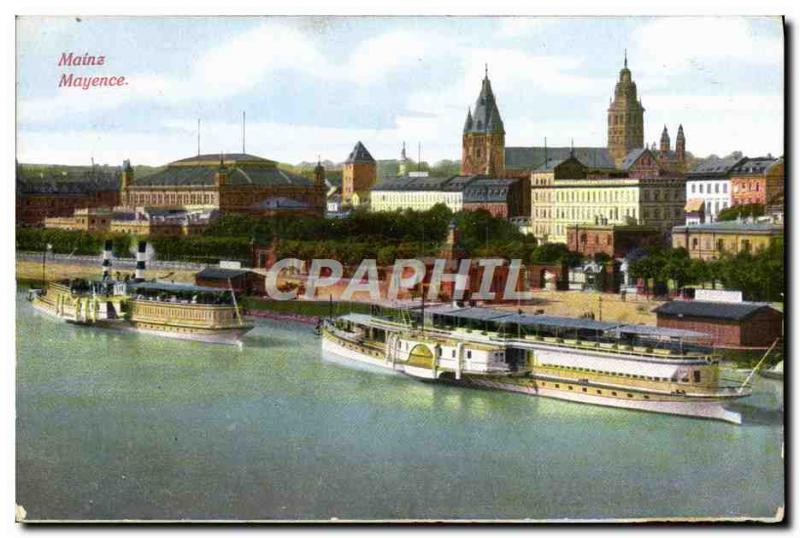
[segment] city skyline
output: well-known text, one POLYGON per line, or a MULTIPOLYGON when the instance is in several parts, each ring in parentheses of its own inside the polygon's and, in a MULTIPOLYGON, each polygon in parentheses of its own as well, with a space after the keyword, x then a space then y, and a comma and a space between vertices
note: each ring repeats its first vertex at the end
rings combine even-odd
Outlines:
POLYGON ((674 140, 679 123, 685 127, 688 151, 699 157, 739 150, 752 156, 783 152, 783 26, 779 18, 653 18, 443 18, 429 17, 109 18, 23 17, 18 20, 18 161, 83 165, 91 161, 116 165, 128 157, 135 164, 159 165, 197 153, 197 118, 202 120, 201 153, 241 151, 241 112, 247 111, 247 152, 288 163, 321 159, 342 162, 358 139, 379 159, 396 159, 405 140, 416 157, 416 143, 422 144, 422 160, 459 159, 464 113, 477 94, 486 63, 506 126, 506 146, 556 145, 606 146, 606 110, 627 48, 629 64, 645 109, 645 144, 657 142, 665 124, 674 140), (126 76, 129 85, 118 88, 58 88, 59 77, 67 71, 77 75, 126 76), (103 66, 83 67, 58 66, 62 53, 104 55, 103 66))

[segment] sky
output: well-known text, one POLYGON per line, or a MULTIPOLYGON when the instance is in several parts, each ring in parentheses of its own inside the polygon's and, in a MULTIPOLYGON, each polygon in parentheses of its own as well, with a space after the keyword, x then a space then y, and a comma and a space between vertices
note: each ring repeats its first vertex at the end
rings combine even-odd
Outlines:
POLYGON ((460 159, 461 134, 467 110, 477 99, 486 64, 506 131, 506 146, 554 145, 606 146, 606 111, 627 49, 628 62, 645 110, 645 143, 657 142, 665 124, 674 142, 679 123, 684 126, 688 151, 700 157, 739 150, 750 156, 783 154, 783 30, 780 18, 708 17, 569 17, 94 17, 19 17, 17 24, 17 158, 21 163, 118 164, 129 158, 133 164, 160 165, 197 153, 197 119, 201 120, 200 145, 201 153, 230 153, 242 151, 242 111, 246 111, 246 152, 290 164, 321 159, 341 162, 360 139, 376 159, 397 159, 404 140, 415 160, 419 143, 423 160, 460 159), (126 86, 84 89, 58 87, 63 73, 75 76, 126 76, 126 86), (58 66, 62 54, 105 56, 103 66, 58 66))

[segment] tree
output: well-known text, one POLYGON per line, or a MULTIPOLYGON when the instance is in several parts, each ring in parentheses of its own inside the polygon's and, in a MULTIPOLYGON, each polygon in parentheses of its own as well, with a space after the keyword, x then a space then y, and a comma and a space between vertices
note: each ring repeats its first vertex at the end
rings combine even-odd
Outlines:
POLYGON ((737 219, 750 217, 754 218, 762 216, 765 214, 764 204, 755 203, 753 204, 748 204, 738 205, 723 209, 718 213, 717 220, 720 221, 732 221, 737 219))

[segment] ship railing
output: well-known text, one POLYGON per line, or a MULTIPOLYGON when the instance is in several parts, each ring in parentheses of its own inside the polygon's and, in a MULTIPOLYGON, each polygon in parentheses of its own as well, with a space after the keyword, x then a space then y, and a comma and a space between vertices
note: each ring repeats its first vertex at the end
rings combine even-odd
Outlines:
POLYGON ((667 359, 702 360, 706 362, 712 362, 717 359, 712 355, 696 352, 685 352, 681 353, 677 350, 666 348, 653 348, 608 342, 574 339, 567 339, 556 337, 547 337, 528 335, 522 338, 513 337, 509 338, 498 335, 489 335, 492 341, 514 344, 529 345, 533 343, 541 343, 549 346, 590 351, 601 351, 607 353, 612 353, 620 355, 667 359))

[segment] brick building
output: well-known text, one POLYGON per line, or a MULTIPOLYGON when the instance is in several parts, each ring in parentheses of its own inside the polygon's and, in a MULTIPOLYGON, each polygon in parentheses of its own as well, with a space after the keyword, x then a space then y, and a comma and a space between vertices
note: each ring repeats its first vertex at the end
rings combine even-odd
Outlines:
MULTIPOLYGON (((190 210, 199 209, 215 209, 223 214, 234 213, 261 215, 265 212, 264 202, 271 199, 288 199, 306 206, 310 212, 320 215, 324 213, 326 189, 323 176, 312 179, 280 169, 275 161, 247 154, 205 154, 171 162, 162 170, 146 177, 135 178, 129 161, 124 162, 120 187, 120 205, 127 207, 141 207, 190 210)), ((274 204, 271 211, 275 212, 281 208, 274 204)), ((288 212, 296 211, 293 206, 288 212)))
POLYGON ((45 219, 49 217, 72 217, 77 209, 111 207, 119 204, 119 194, 120 179, 118 173, 96 167, 83 170, 58 171, 52 170, 35 173, 27 171, 23 165, 17 167, 16 188, 16 220, 17 224, 39 226, 44 224, 45 219))
POLYGON ((632 250, 636 248, 656 245, 662 242, 663 234, 657 226, 600 224, 577 224, 567 227, 567 245, 570 250, 586 256, 593 256, 597 254, 605 254, 613 258, 623 258, 632 250))
POLYGON ((657 316, 657 326, 695 331, 708 334, 713 338, 714 345, 722 347, 747 347, 764 348, 768 347, 783 334, 783 313, 763 303, 729 303, 702 301, 687 301, 677 300, 663 304, 654 310, 657 316))
POLYGON ((760 204, 765 205, 772 203, 776 197, 783 194, 785 177, 783 159, 777 159, 769 157, 762 158, 747 158, 731 170, 730 176, 732 195, 732 205, 760 204))

